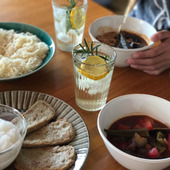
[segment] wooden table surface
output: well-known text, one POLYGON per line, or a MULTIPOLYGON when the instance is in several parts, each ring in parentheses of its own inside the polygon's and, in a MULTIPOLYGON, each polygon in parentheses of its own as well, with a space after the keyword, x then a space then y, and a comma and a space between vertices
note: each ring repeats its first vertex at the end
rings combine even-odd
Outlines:
MULTIPOLYGON (((56 97, 64 101, 73 107, 81 116, 85 122, 89 131, 90 137, 90 149, 88 157, 84 165, 83 170, 97 170, 104 169, 111 170, 109 169, 121 170, 125 169, 114 160, 107 150, 98 132, 97 127, 97 117, 99 112, 88 112, 80 109, 75 103, 74 84, 73 74, 72 57, 71 53, 67 52, 63 52, 57 49, 56 48, 56 52, 52 60, 42 69, 36 73, 30 76, 17 80, 12 81, 0 82, 0 91, 27 90, 45 93, 56 97)), ((170 70, 165 71, 165 72, 158 76, 152 76, 147 74, 140 71, 135 70, 128 67, 124 68, 117 68, 116 66, 114 72, 108 97, 108 101, 118 96, 134 93, 140 93, 149 94, 161 97, 165 99, 170 100, 170 70)), ((0 0, 0 22, 9 21, 17 22, 21 22, 34 25, 39 27, 49 33, 54 40, 55 41, 54 25, 53 20, 51 0, 0 0)), ((90 0, 89 1, 86 22, 84 37, 88 40, 90 40, 88 32, 89 25, 96 19, 103 16, 113 14, 112 12, 102 7, 90 0)))

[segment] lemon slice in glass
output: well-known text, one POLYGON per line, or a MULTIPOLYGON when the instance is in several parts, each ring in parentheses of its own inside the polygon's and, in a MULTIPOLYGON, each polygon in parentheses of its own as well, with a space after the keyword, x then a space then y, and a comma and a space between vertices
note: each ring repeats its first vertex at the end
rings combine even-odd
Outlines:
POLYGON ((85 21, 85 13, 83 13, 82 9, 77 7, 75 7, 71 10, 70 17, 70 21, 72 25, 72 28, 75 29, 79 29, 84 25, 85 21))
POLYGON ((109 71, 106 65, 106 61, 102 58, 98 56, 88 56, 86 60, 83 61, 83 64, 81 64, 79 69, 77 70, 86 77, 94 80, 99 80, 105 77, 109 72, 109 71))

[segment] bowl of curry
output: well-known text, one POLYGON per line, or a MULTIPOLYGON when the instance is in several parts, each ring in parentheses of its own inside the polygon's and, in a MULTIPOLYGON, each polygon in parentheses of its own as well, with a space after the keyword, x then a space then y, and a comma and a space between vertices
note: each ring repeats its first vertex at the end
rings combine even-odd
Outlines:
POLYGON ((117 57, 115 66, 120 67, 125 67, 130 66, 126 63, 127 59, 131 57, 134 52, 146 50, 151 48, 154 44, 155 43, 150 40, 150 38, 153 34, 157 32, 155 28, 149 23, 140 19, 132 17, 126 17, 122 15, 112 15, 108 16, 105 16, 97 19, 90 25, 89 30, 89 34, 92 40, 94 41, 98 41, 105 44, 109 45, 115 49, 117 54, 117 57))

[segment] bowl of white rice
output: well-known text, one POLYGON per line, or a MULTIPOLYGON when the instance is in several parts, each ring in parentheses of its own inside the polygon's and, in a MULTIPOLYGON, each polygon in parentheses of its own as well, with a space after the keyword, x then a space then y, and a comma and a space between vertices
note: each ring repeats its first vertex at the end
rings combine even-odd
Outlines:
POLYGON ((30 75, 36 72, 46 65, 52 58, 55 52, 55 44, 53 40, 49 34, 43 30, 35 26, 22 23, 10 22, 1 22, 0 25, 0 81, 11 80, 25 77, 26 76, 30 75))
POLYGON ((22 146, 23 141, 25 137, 27 131, 27 127, 26 122, 22 114, 17 110, 13 108, 6 105, 0 104, 0 169, 4 169, 10 165, 15 159, 19 153, 22 146))

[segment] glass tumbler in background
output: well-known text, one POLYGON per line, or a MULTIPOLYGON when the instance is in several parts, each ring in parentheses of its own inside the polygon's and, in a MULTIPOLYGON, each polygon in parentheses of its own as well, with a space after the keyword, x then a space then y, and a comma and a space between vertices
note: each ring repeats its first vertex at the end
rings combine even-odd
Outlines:
POLYGON ((75 46, 80 43, 82 43, 83 36, 84 32, 85 22, 86 15, 88 2, 86 1, 88 0, 52 0, 53 13, 54 19, 55 30, 56 36, 56 44, 59 49, 65 51, 72 51, 75 46))
POLYGON ((82 43, 81 45, 77 45, 73 50, 73 64, 74 70, 75 92, 75 99, 78 106, 83 109, 89 111, 96 111, 102 109, 102 108, 106 103, 109 90, 113 72, 116 57, 116 53, 113 48, 107 45, 96 42, 93 42, 93 44, 89 43, 82 43), (82 53, 80 52, 83 48, 88 51, 92 51, 90 52, 84 52, 82 53), (98 49, 97 55, 96 52, 96 48, 94 48, 98 46, 97 51, 98 49), (85 45, 88 44, 88 47, 85 45))

